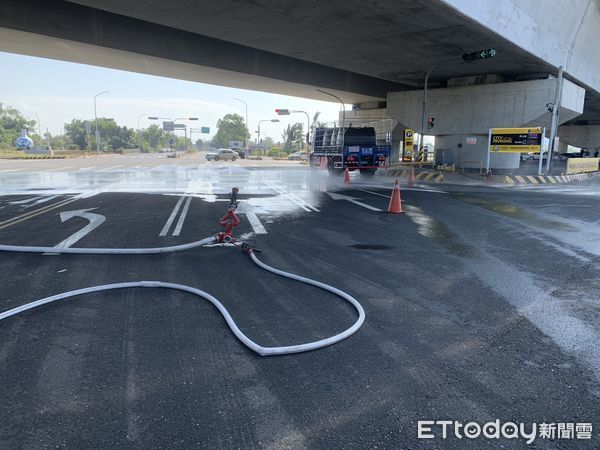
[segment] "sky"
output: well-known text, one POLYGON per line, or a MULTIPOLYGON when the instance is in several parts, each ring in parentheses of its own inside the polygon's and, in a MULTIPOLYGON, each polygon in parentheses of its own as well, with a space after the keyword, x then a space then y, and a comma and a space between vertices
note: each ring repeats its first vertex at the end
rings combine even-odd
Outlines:
MULTIPOLYGON (((235 113, 245 116, 245 105, 234 98, 244 100, 248 106, 248 121, 253 140, 257 137, 256 131, 259 120, 280 119, 280 123, 262 122, 261 127, 261 138, 268 136, 280 142, 283 130, 288 124, 299 122, 306 124, 306 117, 303 113, 277 117, 274 111, 277 107, 306 111, 312 119, 314 112, 321 111, 320 121, 337 121, 340 104, 241 89, 237 89, 135 73, 81 64, 0 52, 0 103, 17 108, 27 117, 37 121, 37 113, 43 133, 47 129, 53 134, 61 134, 64 124, 75 118, 94 120, 94 96, 101 91, 111 91, 97 98, 97 117, 112 117, 120 124, 136 129, 138 125, 138 116, 144 115, 173 118, 186 117, 198 117, 199 121, 189 122, 193 128, 210 127, 210 137, 215 133, 217 120, 228 113, 235 113)), ((140 127, 144 128, 153 123, 144 117, 140 117, 140 127)))

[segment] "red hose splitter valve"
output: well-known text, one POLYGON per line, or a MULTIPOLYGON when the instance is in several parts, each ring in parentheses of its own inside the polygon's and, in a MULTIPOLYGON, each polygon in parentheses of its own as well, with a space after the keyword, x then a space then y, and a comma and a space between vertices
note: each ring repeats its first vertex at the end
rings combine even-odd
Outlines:
POLYGON ((238 206, 237 199, 238 188, 233 187, 230 196, 231 201, 228 209, 227 214, 222 217, 219 222, 224 229, 224 231, 217 234, 217 238, 219 243, 230 243, 234 242, 233 229, 239 225, 240 221, 239 217, 234 213, 238 206))

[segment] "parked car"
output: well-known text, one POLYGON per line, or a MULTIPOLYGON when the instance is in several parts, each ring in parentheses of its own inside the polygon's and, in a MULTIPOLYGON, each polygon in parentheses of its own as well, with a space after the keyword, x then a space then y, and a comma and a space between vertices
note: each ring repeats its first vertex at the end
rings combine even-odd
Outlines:
POLYGON ((529 153, 521 153, 520 156, 521 161, 525 161, 534 159, 533 154, 529 153))
POLYGON ((293 153, 288 156, 288 160, 306 161, 308 160, 308 156, 307 152, 302 151, 298 151, 293 153))
POLYGON ((208 152, 205 157, 208 161, 214 160, 215 161, 224 160, 228 160, 235 161, 239 156, 239 154, 231 149, 222 148, 212 152, 208 152))

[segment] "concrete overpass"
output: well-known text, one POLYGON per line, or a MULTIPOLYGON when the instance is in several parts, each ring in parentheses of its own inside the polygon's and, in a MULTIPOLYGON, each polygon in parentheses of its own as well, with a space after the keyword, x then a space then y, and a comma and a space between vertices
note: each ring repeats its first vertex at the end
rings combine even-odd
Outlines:
MULTIPOLYGON (((600 35, 600 0, 572 0, 566 3, 534 0, 435 0, 307 1, 299 2, 257 0, 252 2, 175 0, 167 2, 160 0, 125 1, 119 0, 4 0, 0 13, 0 50, 222 85, 329 100, 315 88, 327 88, 358 107, 355 116, 390 115, 403 126, 415 127, 421 116, 410 105, 419 95, 425 72, 436 63, 430 79, 431 94, 430 109, 450 118, 463 114, 459 108, 495 108, 488 103, 490 95, 509 109, 511 103, 522 110, 517 114, 497 114, 493 126, 518 126, 548 120, 544 105, 552 101, 552 77, 563 64, 567 81, 563 99, 565 107, 560 119, 569 127, 588 127, 564 131, 576 146, 584 135, 588 146, 600 138, 600 90, 600 48, 596 43, 600 35), (493 46, 499 52, 494 59, 466 62, 460 58, 463 53, 493 46), (459 100, 455 108, 448 101, 449 96, 459 100), (529 101, 519 103, 524 94, 529 101)), ((438 119, 433 135, 446 136, 478 134, 489 125, 474 114, 461 131, 438 119)))

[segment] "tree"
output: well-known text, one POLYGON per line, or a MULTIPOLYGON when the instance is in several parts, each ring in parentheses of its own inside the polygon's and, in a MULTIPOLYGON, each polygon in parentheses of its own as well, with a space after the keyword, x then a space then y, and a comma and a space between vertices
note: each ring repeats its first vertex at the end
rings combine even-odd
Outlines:
POLYGON ((85 121, 78 119, 73 119, 71 122, 64 125, 65 133, 67 139, 75 145, 81 150, 83 150, 87 147, 86 142, 86 130, 85 121))
POLYGON ((214 147, 227 147, 230 141, 241 141, 245 142, 250 138, 250 134, 242 116, 237 114, 226 114, 223 118, 218 120, 217 125, 217 132, 211 142, 214 147))
POLYGON ((206 150, 207 146, 207 144, 203 139, 199 139, 197 140, 196 140, 195 144, 194 144, 197 150, 206 150))
POLYGON ((292 150, 301 148, 304 140, 303 125, 302 123, 298 123, 287 126, 282 135, 283 141, 283 150, 292 150))
MULTIPOLYGON (((100 136, 100 148, 104 149, 108 148, 114 150, 126 148, 133 148, 137 146, 134 130, 126 127, 127 126, 119 126, 113 118, 98 118, 98 128, 100 136)), ((92 128, 95 135, 95 124, 93 124, 92 128)))
POLYGON ((269 149, 275 147, 276 144, 275 143, 271 137, 268 136, 263 139, 261 139, 262 142, 260 143, 261 147, 262 148, 269 149))
POLYGON ((140 131, 140 137, 143 149, 148 148, 157 151, 162 147, 164 147, 164 133, 162 127, 157 124, 152 124, 147 128, 140 131))
POLYGON ((14 147, 14 142, 19 135, 22 129, 30 131, 34 130, 36 123, 34 120, 26 119, 16 108, 6 107, 0 102, 0 147, 9 148, 14 147))
POLYGON ((321 113, 318 111, 314 114, 312 122, 312 128, 319 127, 323 127, 324 125, 324 123, 318 120, 321 113))

